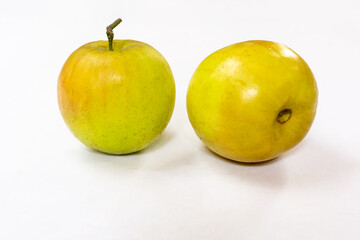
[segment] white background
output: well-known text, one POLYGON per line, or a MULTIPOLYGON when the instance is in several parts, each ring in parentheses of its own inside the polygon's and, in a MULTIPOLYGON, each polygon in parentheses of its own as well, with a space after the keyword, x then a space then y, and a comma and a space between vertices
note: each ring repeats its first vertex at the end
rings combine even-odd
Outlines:
POLYGON ((359 108, 360 32, 360 4, 359 0, 325 1, 306 0, 296 1, 277 0, 267 1, 193 0, 179 1, 154 0, 82 1, 67 0, 59 1, 20 1, 0 0, 0 203, 0 239, 72 240, 175 239, 222 239, 360 239, 360 112, 359 108), (283 43, 298 52, 310 65, 318 82, 319 92, 318 112, 313 127, 303 142, 294 149, 273 161, 254 165, 240 164, 220 158, 208 151, 196 136, 187 118, 185 103, 187 85, 197 65, 213 51, 233 43, 253 39, 266 39, 283 43), (127 156, 110 156, 90 150, 75 139, 65 125, 58 110, 56 88, 59 71, 69 54, 85 43, 106 38, 105 27, 119 16, 124 20, 115 30, 115 38, 140 40, 151 44, 165 56, 173 70, 177 89, 176 107, 170 123, 161 138, 146 150, 127 156))

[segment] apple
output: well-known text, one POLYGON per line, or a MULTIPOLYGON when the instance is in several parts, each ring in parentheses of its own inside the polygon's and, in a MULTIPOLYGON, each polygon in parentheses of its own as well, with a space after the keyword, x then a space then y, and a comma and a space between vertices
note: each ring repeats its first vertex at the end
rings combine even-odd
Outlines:
POLYGON ((187 97, 187 110, 189 119, 197 135, 210 150, 228 159, 243 162, 259 162, 273 159, 296 145, 303 139, 310 129, 316 113, 318 93, 316 81, 311 70, 305 61, 291 49, 281 44, 269 41, 256 40, 238 43, 228 46, 213 53, 200 63, 193 75, 188 88, 187 97))
POLYGON ((99 151, 111 154, 127 154, 141 150, 153 142, 165 129, 171 117, 175 101, 175 84, 171 69, 163 56, 151 46, 143 42, 132 40, 113 40, 113 30, 122 20, 118 19, 107 28, 108 41, 98 41, 87 43, 79 48, 69 56, 61 70, 58 80, 58 103, 63 119, 73 134, 85 145, 99 151))

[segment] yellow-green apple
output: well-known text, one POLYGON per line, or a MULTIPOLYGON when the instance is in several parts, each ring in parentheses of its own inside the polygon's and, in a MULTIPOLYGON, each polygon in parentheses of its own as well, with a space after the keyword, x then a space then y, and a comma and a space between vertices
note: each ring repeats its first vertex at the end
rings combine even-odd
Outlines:
POLYGON ((189 119, 198 137, 214 152, 226 158, 242 162, 258 162, 272 159, 295 146, 304 138, 311 126, 316 113, 318 93, 316 81, 311 70, 305 61, 291 49, 281 44, 269 41, 261 41, 257 40, 242 42, 228 46, 215 52, 202 61, 193 75, 188 88, 187 97, 187 109, 189 119))
POLYGON ((112 29, 120 23, 120 18, 107 28, 108 41, 98 41, 87 43, 72 53, 66 61, 60 73, 58 80, 58 102, 63 119, 74 135, 85 145, 102 152, 113 154, 127 154, 141 150, 153 142, 165 129, 172 115, 175 99, 175 84, 171 70, 166 60, 157 50, 145 43, 132 40, 113 40, 113 34, 112 29))

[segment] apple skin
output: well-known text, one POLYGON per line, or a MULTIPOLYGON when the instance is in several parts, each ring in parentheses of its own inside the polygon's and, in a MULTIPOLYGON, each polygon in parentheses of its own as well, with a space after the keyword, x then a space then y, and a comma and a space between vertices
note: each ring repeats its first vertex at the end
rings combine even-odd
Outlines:
POLYGON ((87 43, 71 54, 63 66, 58 79, 58 103, 63 119, 73 134, 85 145, 99 151, 111 154, 127 154, 141 150, 153 142, 165 129, 171 117, 174 108, 175 98, 175 84, 171 70, 166 60, 157 50, 145 43, 132 40, 113 40, 113 51, 109 51, 108 41, 99 41, 87 43))
POLYGON ((187 109, 189 119, 197 135, 206 145, 212 151, 226 158, 241 162, 259 162, 273 159, 298 144, 307 134, 312 124, 316 113, 318 94, 317 85, 311 69, 301 57, 289 48, 281 44, 269 41, 254 40, 233 44, 217 51, 207 57, 198 67, 193 75, 188 88, 187 97, 187 109), (288 115, 286 121, 279 121, 285 117, 278 114, 284 110, 288 115))

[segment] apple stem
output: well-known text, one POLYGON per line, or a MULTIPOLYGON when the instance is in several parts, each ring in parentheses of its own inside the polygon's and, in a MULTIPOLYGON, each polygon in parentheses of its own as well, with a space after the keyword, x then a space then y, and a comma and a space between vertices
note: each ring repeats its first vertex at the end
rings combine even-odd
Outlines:
POLYGON ((123 21, 121 20, 123 19, 119 18, 118 19, 113 22, 113 23, 106 27, 106 33, 108 38, 109 46, 109 51, 113 51, 113 47, 112 45, 114 36, 113 29, 117 26, 123 21))

